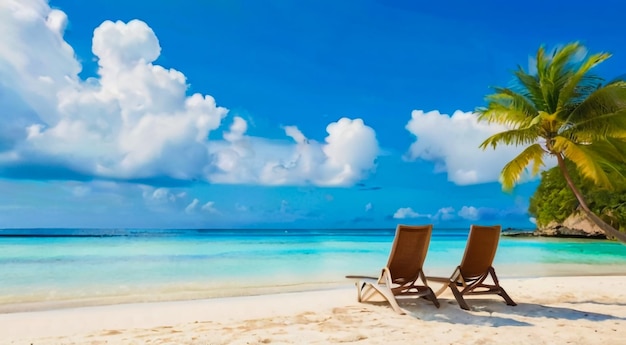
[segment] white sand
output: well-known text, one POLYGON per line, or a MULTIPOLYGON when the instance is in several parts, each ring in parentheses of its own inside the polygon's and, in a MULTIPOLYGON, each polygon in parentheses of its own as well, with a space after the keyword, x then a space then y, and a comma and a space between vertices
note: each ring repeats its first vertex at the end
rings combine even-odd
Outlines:
POLYGON ((442 305, 439 310, 425 300, 405 300, 400 304, 409 314, 397 315, 384 303, 356 303, 356 293, 353 287, 321 291, 190 301, 133 304, 0 314, 0 344, 291 344, 332 344, 341 343, 376 344, 626 344, 626 276, 597 276, 593 277, 558 277, 527 279, 503 279, 502 285, 519 305, 515 307, 506 306, 498 296, 468 297, 472 311, 462 311, 448 292, 440 297, 442 305))

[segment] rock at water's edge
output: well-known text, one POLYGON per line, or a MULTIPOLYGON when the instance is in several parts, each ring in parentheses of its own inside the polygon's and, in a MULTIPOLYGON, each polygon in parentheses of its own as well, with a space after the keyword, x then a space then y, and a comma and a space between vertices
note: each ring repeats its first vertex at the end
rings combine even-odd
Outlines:
POLYGON ((545 226, 539 228, 534 232, 538 236, 569 237, 592 238, 605 239, 606 237, 605 233, 594 223, 587 218, 582 211, 571 215, 561 224, 556 222, 552 222, 545 226))
POLYGON ((502 230, 501 234, 502 236, 511 237, 530 237, 537 236, 533 230, 524 230, 518 229, 509 228, 502 230))

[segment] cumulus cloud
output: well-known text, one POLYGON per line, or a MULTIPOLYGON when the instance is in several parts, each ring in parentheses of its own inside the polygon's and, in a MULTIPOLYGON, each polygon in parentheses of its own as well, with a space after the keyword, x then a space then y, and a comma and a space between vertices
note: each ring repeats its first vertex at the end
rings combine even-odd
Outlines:
POLYGON ((516 206, 504 209, 486 207, 464 206, 457 212, 457 216, 463 219, 471 221, 497 221, 503 219, 528 219, 527 208, 517 205, 516 206))
POLYGON ((208 202, 203 205, 202 204, 201 210, 209 213, 216 214, 220 212, 215 208, 215 202, 211 201, 208 201, 208 202))
POLYGON ((285 134, 294 140, 295 144, 285 144, 284 142, 245 135, 244 119, 237 119, 225 135, 229 145, 218 143, 209 146, 215 168, 208 176, 210 181, 225 183, 245 183, 269 185, 299 185, 308 183, 321 186, 343 186, 350 185, 365 177, 373 167, 380 151, 374 130, 359 119, 342 118, 336 122, 330 123, 326 129, 328 134, 323 142, 307 139, 296 126, 284 127, 285 134))
POLYGON ((434 111, 426 112, 419 110, 414 110, 408 123, 405 128, 417 138, 410 147, 405 158, 412 160, 421 159, 436 162, 436 172, 446 172, 449 180, 458 185, 466 185, 489 182, 498 181, 500 172, 505 165, 522 151, 524 147, 506 146, 499 146, 497 150, 490 148, 484 151, 478 147, 487 137, 507 129, 503 126, 478 122, 476 113, 456 111, 451 116, 434 111))
POLYGON ((162 203, 175 202, 186 197, 186 192, 180 192, 176 193, 167 188, 155 188, 148 186, 141 186, 142 191, 142 195, 145 200, 151 202, 162 203))
POLYGON ((454 219, 458 217, 468 220, 478 220, 492 209, 478 209, 472 206, 463 206, 457 213, 454 207, 444 207, 439 209, 433 214, 422 214, 415 211, 409 207, 399 208, 392 217, 396 219, 423 218, 427 218, 433 221, 446 221, 454 219))
POLYGON ((415 218, 424 217, 428 218, 432 217, 430 215, 426 215, 420 214, 414 211, 412 208, 408 207, 403 207, 405 208, 400 208, 394 213, 393 218, 396 219, 400 219, 415 218))
POLYGON ((195 198, 194 198, 191 203, 186 206, 185 211, 185 212, 189 214, 194 213, 199 203, 199 199, 195 198))
MULTIPOLYGON (((453 207, 449 206, 440 208, 434 213, 422 214, 415 211, 410 207, 399 208, 392 216, 388 216, 388 218, 399 219, 426 218, 435 223, 442 222, 463 220, 472 222, 479 221, 489 222, 494 221, 528 219, 528 215, 525 208, 517 206, 505 209, 501 209, 486 207, 462 206, 458 211, 453 207)), ((533 222, 533 217, 528 221, 533 222)))
POLYGON ((455 218, 455 213, 454 215, 455 209, 452 207, 443 207, 445 208, 440 208, 432 217, 432 219, 437 220, 449 220, 455 218))
POLYGON ((458 211, 458 216, 464 219, 471 220, 477 220, 480 218, 479 211, 476 207, 472 206, 463 206, 459 212, 458 211))
POLYGON ((62 11, 50 8, 46 2, 34 0, 23 1, 9 0, 0 4, 0 33, 4 38, 0 43, 0 106, 3 110, 0 125, 0 174, 7 176, 10 169, 13 177, 32 178, 33 166, 57 167, 52 178, 93 178, 138 181, 165 179, 185 181, 202 180, 214 183, 241 183, 275 185, 294 185, 311 184, 329 186, 350 185, 362 178, 374 167, 379 150, 374 130, 359 119, 343 118, 328 125, 326 139, 321 143, 310 140, 295 126, 284 127, 285 138, 278 140, 247 136, 248 121, 235 116, 221 139, 209 140, 209 134, 223 125, 229 110, 217 105, 212 96, 199 94, 187 95, 187 78, 180 71, 154 64, 162 50, 157 36, 147 24, 139 20, 124 22, 105 21, 93 31, 92 51, 98 63, 97 76, 83 80, 78 75, 82 68, 71 47, 62 37, 69 18, 62 11))

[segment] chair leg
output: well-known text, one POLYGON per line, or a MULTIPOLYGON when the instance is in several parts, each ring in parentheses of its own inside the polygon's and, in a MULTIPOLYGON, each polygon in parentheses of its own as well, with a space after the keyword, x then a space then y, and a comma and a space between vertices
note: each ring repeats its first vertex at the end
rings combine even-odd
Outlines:
POLYGON ((499 291, 498 294, 500 296, 504 299, 507 305, 511 306, 515 306, 517 305, 500 285, 497 276, 493 267, 489 267, 489 274, 491 274, 493 282, 499 291))
POLYGON ((359 302, 363 302, 367 300, 372 297, 372 293, 376 291, 373 288, 373 284, 365 281, 360 281, 355 284, 357 289, 357 301, 359 302))
POLYGON ((470 310, 469 306, 458 289, 455 282, 451 282, 448 286, 449 286, 452 292, 460 307, 465 310, 470 310))
POLYGON ((376 291, 380 293, 380 295, 386 299, 392 308, 395 312, 402 315, 406 314, 400 307, 397 301, 395 296, 391 290, 387 285, 383 286, 376 284, 367 284, 376 291))
POLYGON ((431 288, 429 286, 428 288, 428 292, 424 297, 429 300, 438 308, 440 308, 440 304, 435 294, 431 288))
POLYGON ((392 291, 385 285, 381 286, 375 282, 366 282, 363 281, 356 283, 357 291, 357 296, 358 302, 363 302, 367 299, 373 295, 370 294, 368 298, 365 297, 366 290, 373 293, 378 292, 390 305, 395 312, 399 314, 404 315, 405 313, 400 307, 392 291))
POLYGON ((510 297, 503 288, 499 287, 500 291, 498 294, 499 295, 504 299, 507 305, 511 306, 515 306, 517 305, 510 297))
POLYGON ((440 304, 434 292, 430 286, 428 286, 427 279, 423 271, 420 271, 419 276, 419 280, 421 280, 422 285, 423 286, 417 289, 423 291, 425 290, 426 294, 422 296, 430 301, 438 308, 440 307, 440 304))
POLYGON ((360 282, 356 282, 355 284, 357 291, 357 300, 358 302, 362 302, 362 292, 364 285, 364 283, 359 281, 360 282))

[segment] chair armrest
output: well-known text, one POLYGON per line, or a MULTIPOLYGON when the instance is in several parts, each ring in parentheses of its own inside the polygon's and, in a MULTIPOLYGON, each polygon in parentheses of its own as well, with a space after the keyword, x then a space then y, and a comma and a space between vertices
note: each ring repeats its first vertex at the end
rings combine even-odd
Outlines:
POLYGON ((370 276, 358 275, 346 275, 345 278, 350 279, 378 279, 379 277, 370 276))

